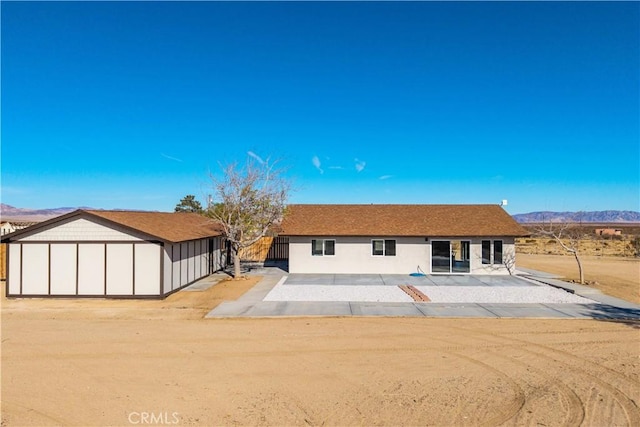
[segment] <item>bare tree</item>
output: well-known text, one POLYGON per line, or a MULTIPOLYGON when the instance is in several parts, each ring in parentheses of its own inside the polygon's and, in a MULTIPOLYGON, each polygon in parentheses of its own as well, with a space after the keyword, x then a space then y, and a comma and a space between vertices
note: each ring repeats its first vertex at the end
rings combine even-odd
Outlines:
POLYGON ((579 220, 565 220, 561 222, 545 222, 535 227, 535 233, 539 235, 551 237, 567 252, 571 253, 574 257, 577 263, 579 272, 579 280, 580 284, 584 284, 584 273, 579 251, 579 247, 580 241, 584 239, 585 235, 584 231, 580 225, 579 220))
POLYGON ((239 251, 255 243, 267 234, 274 224, 282 220, 285 211, 286 201, 291 189, 290 181, 284 176, 284 169, 278 167, 278 162, 272 162, 251 155, 244 166, 239 166, 236 162, 222 167, 222 176, 211 175, 212 185, 214 193, 214 202, 207 211, 207 215, 219 222, 224 236, 230 244, 233 255, 234 265, 234 277, 239 277, 241 273, 239 251))

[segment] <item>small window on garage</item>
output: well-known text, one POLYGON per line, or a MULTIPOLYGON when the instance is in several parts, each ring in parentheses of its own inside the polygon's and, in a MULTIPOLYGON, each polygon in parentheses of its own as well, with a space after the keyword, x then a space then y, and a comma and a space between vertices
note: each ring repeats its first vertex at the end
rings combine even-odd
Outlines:
POLYGON ((374 239, 372 242, 372 256, 396 256, 396 241, 392 240, 374 239))

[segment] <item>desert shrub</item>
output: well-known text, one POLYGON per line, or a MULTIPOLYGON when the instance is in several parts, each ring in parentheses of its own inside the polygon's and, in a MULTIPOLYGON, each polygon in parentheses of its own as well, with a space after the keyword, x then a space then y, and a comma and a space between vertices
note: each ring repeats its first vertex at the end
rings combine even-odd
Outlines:
POLYGON ((630 246, 631 244, 632 249, 637 257, 640 257, 640 236, 635 236, 632 240, 630 246))

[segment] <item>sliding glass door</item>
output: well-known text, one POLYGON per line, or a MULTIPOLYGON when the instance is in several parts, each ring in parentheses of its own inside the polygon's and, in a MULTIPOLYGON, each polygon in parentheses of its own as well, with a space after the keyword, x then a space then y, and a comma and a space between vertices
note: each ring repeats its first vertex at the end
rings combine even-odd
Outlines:
POLYGON ((432 241, 431 247, 432 247, 431 261, 432 265, 432 273, 450 273, 450 241, 432 241))
POLYGON ((445 241, 432 241, 431 262, 431 273, 470 273, 470 241, 453 240, 451 241, 447 240, 445 241))

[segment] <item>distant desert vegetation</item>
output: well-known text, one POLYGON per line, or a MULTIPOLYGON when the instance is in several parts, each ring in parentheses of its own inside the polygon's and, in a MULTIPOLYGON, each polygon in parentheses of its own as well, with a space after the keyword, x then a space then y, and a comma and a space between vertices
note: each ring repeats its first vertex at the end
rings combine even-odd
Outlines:
MULTIPOLYGON (((612 296, 640 304, 640 224, 590 224, 578 227, 580 236, 578 247, 584 270, 586 284, 612 296), (620 231, 620 235, 598 235, 596 229, 611 229, 620 231)), ((539 237, 535 235, 535 227, 527 226, 533 236, 516 239, 517 266, 525 268, 530 268, 556 274, 567 280, 575 281, 579 278, 577 264, 573 256, 566 251, 551 237, 539 237)))
MULTIPOLYGON (((606 224, 593 224, 577 225, 573 228, 580 236, 578 247, 581 255, 591 256, 640 257, 640 224, 622 224, 618 223, 606 224), (596 234, 598 229, 619 230, 620 235, 596 234)), ((523 224, 531 233, 530 237, 516 239, 517 253, 524 254, 567 255, 566 251, 551 237, 539 237, 536 232, 536 225, 523 224)))

